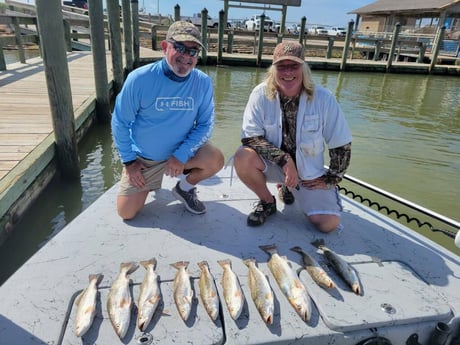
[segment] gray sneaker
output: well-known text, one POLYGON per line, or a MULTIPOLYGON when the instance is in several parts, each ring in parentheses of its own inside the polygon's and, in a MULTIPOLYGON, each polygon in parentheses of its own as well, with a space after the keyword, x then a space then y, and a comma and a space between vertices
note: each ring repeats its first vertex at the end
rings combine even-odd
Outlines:
POLYGON ((196 192, 196 188, 191 189, 189 192, 183 191, 179 186, 180 180, 172 190, 173 195, 182 202, 188 211, 194 214, 202 214, 206 212, 206 208, 204 204, 197 198, 196 192))

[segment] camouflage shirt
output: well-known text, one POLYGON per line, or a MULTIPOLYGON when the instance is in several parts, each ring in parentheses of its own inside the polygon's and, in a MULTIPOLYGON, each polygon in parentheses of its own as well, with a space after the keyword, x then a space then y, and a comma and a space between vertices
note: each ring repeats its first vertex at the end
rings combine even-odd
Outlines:
MULTIPOLYGON (((292 97, 280 96, 280 101, 282 113, 282 143, 280 148, 276 147, 262 136, 247 138, 242 138, 242 144, 252 148, 262 157, 283 167, 290 158, 296 163, 296 126, 300 95, 292 97)), ((351 142, 340 147, 329 149, 330 163, 329 169, 323 177, 328 184, 336 184, 340 182, 349 164, 351 156, 351 142)))

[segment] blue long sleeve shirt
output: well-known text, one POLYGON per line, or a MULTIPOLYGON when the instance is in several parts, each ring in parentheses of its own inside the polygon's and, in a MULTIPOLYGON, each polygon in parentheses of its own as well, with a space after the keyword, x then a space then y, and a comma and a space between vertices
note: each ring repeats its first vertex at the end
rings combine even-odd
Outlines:
POLYGON ((173 156, 184 164, 193 157, 199 148, 209 140, 212 133, 214 122, 214 107, 212 83, 210 77, 198 69, 194 69, 186 78, 171 77, 171 72, 164 58, 162 61, 147 65, 139 68, 130 73, 117 97, 112 118, 112 134, 122 162, 134 160, 138 156, 157 161, 166 160, 173 156))

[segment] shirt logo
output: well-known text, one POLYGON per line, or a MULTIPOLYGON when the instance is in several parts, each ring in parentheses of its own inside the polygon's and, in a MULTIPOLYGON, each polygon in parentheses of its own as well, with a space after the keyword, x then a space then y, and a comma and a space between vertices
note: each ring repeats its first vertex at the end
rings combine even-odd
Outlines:
POLYGON ((190 111, 194 109, 194 101, 192 97, 180 98, 182 97, 158 97, 156 100, 155 107, 157 111, 172 111, 170 110, 179 111, 190 111))

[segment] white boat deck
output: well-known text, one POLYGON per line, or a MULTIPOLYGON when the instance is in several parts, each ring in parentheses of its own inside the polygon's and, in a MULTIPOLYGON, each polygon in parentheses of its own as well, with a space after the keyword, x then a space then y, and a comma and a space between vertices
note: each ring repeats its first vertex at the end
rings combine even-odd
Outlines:
MULTIPOLYGON (((169 192, 177 180, 165 177, 162 189, 149 195, 145 208, 135 220, 124 222, 116 214, 115 203, 117 187, 113 187, 61 231, 0 287, 0 344, 66 344, 258 344, 265 343, 288 344, 355 344, 374 336, 384 337, 394 344, 405 344, 411 336, 425 345, 438 322, 447 323, 453 336, 460 336, 460 262, 458 257, 435 243, 380 214, 344 197, 343 230, 325 235, 313 229, 300 213, 295 204, 288 206, 278 203, 278 212, 261 227, 254 228, 246 226, 246 218, 257 198, 235 177, 231 183, 230 169, 224 169, 215 177, 198 186, 199 197, 207 204, 207 214, 191 215, 169 192), (317 286, 303 269, 300 275, 312 299, 313 313, 309 322, 302 321, 281 292, 267 266, 268 256, 258 245, 277 244, 280 255, 286 255, 295 270, 300 269, 300 255, 288 250, 297 244, 323 264, 325 260, 320 251, 311 245, 312 240, 323 238, 326 245, 353 265, 361 281, 362 295, 355 295, 330 268, 324 265, 338 286, 329 291, 317 286), (108 318, 106 307, 108 289, 117 276, 121 262, 148 260, 154 256, 158 261, 157 267, 163 299, 145 335, 136 328, 136 307, 133 308, 130 328, 122 341, 117 337, 108 318), (241 259, 254 257, 268 278, 275 295, 275 312, 273 325, 268 326, 263 322, 252 301, 247 278, 248 270, 241 259), (92 327, 81 339, 74 334, 75 296, 88 285, 88 274, 103 273, 104 278, 99 287, 98 311, 92 327), (191 315, 187 322, 182 321, 173 302, 172 283, 176 270, 170 264, 177 261, 188 261, 195 293, 191 315), (239 319, 235 321, 230 317, 224 301, 221 283, 222 269, 216 260, 231 259, 234 271, 238 276, 246 298, 244 309, 239 319), (221 303, 220 317, 214 322, 207 316, 199 295, 198 277, 200 272, 197 262, 207 260, 217 285, 221 303)), ((141 266, 131 275, 133 296, 136 304, 145 271, 141 266)))

